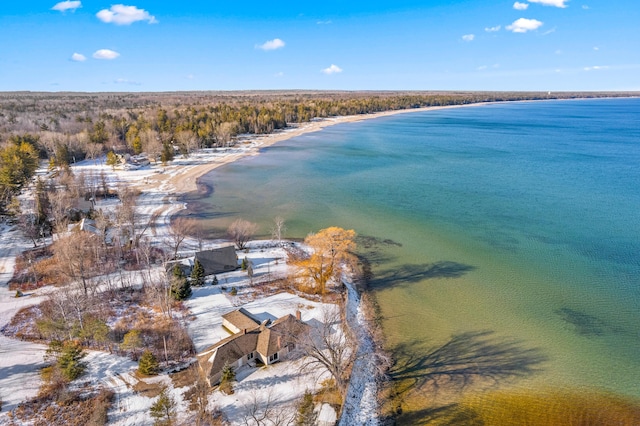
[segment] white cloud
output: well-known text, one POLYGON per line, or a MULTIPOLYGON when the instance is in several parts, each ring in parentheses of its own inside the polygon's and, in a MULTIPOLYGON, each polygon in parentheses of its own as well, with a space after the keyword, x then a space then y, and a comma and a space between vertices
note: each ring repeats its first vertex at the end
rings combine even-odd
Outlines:
POLYGON ((71 55, 71 60, 77 62, 82 62, 86 61, 87 58, 83 55, 79 53, 73 53, 72 57, 71 55))
POLYGON ((267 41, 261 45, 256 45, 256 48, 261 49, 267 51, 279 49, 284 47, 285 46, 285 42, 279 38, 275 38, 275 39, 267 41))
POLYGON ((481 66, 480 66, 476 69, 479 71, 485 70, 489 67, 485 65, 481 66))
POLYGON ((186 79, 191 80, 195 79, 195 76, 192 74, 187 74, 189 75, 185 76, 186 79))
POLYGON ((129 25, 138 21, 146 21, 150 24, 158 23, 155 17, 151 15, 145 9, 139 9, 135 6, 128 6, 121 4, 112 5, 110 9, 104 9, 98 12, 96 15, 102 22, 109 23, 113 23, 117 25, 129 25))
POLYGON ((115 59, 121 55, 119 53, 112 50, 106 49, 101 49, 94 52, 93 57, 93 58, 98 59, 107 60, 111 60, 115 59))
POLYGON ((336 73, 341 73, 343 70, 339 67, 333 64, 331 66, 320 71, 323 73, 328 75, 336 73))
POLYGON ((463 35, 462 38, 463 40, 469 42, 474 40, 475 36, 474 34, 465 34, 467 35, 463 35))
POLYGON ((283 77, 284 75, 284 73, 282 72, 278 72, 274 74, 274 77, 283 77))
POLYGON ((582 9, 584 10, 588 10, 591 8, 587 5, 582 5, 582 9))
POLYGON ((81 2, 82 1, 62 1, 53 6, 52 9, 57 11, 64 12, 68 10, 74 11, 79 8, 82 7, 81 2))
POLYGON ((316 21, 317 25, 328 25, 332 23, 332 21, 330 20, 326 20, 322 21, 322 20, 320 21, 316 21))
POLYGON ((490 27, 486 27, 485 30, 487 32, 495 32, 500 31, 501 27, 501 25, 496 25, 498 26, 490 27))
POLYGON ((599 51, 599 47, 598 46, 594 46, 593 49, 595 51, 599 51))
POLYGON ((593 66, 589 67, 584 67, 583 69, 584 71, 601 70, 607 69, 610 67, 606 66, 593 66))
POLYGON ((565 3, 569 0, 527 0, 531 3, 538 3, 547 6, 552 6, 562 8, 567 8, 566 4, 565 3))
POLYGON ((559 49, 554 52, 556 55, 562 55, 564 52, 561 50, 559 49))
POLYGON ((526 10, 529 6, 529 4, 516 1, 513 5, 513 8, 517 10, 526 10))
POLYGON ((528 31, 535 30, 544 24, 542 22, 535 19, 520 18, 512 23, 512 24, 506 27, 506 29, 515 33, 525 33, 528 31))

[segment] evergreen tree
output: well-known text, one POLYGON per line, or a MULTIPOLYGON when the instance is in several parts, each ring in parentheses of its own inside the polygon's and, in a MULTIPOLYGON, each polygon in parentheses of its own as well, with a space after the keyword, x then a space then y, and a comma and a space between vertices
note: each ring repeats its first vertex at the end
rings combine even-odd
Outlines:
POLYGON ((235 381, 236 375, 234 368, 226 361, 222 369, 221 375, 220 390, 226 394, 230 395, 234 393, 233 386, 233 382, 235 381))
POLYGON ((168 394, 166 386, 161 392, 157 399, 150 408, 150 416, 155 419, 154 425, 161 426, 168 426, 173 424, 173 419, 175 415, 176 401, 168 394))
POLYGON ((194 265, 191 275, 191 284, 194 286, 203 286, 205 282, 205 272, 204 268, 200 262, 196 258, 194 265))
POLYGON ((297 426, 313 426, 316 424, 317 414, 314 410, 314 406, 313 397, 312 393, 308 390, 306 390, 304 395, 298 403, 295 424, 297 426))
POLYGON ((54 368, 58 369, 66 381, 72 381, 81 376, 86 371, 86 364, 80 360, 86 355, 78 344, 71 342, 62 342, 55 340, 50 343, 45 356, 46 359, 54 359, 54 368))
POLYGON ((146 375, 157 375, 159 371, 159 364, 157 360, 151 351, 148 350, 143 353, 141 357, 140 357, 138 370, 141 374, 146 375))
POLYGON ((137 359, 137 352, 140 347, 142 347, 143 343, 142 339, 141 339, 139 330, 133 329, 128 332, 124 335, 123 340, 120 346, 122 349, 132 351, 133 359, 137 359))
POLYGON ((172 161, 174 157, 173 151, 173 146, 169 143, 164 143, 163 146, 161 156, 161 161, 164 166, 167 162, 172 161))
POLYGON ((192 295, 191 286, 184 273, 179 265, 175 265, 173 269, 173 273, 170 292, 172 297, 176 300, 180 301, 186 299, 192 295))
POLYGON ((217 285, 219 283, 218 279, 216 275, 214 275, 214 276, 211 283, 213 285, 217 285))
POLYGON ((249 263, 246 257, 244 257, 241 264, 241 269, 244 271, 246 271, 248 267, 249 263))
POLYGON ((106 160, 106 164, 112 167, 113 171, 114 170, 118 163, 118 159, 116 154, 112 151, 110 151, 107 153, 106 160))

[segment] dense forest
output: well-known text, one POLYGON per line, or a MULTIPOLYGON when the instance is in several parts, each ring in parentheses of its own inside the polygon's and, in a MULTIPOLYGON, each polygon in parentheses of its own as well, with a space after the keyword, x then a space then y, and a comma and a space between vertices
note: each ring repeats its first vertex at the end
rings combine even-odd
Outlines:
POLYGON ((200 148, 233 145, 236 136, 242 134, 265 134, 293 125, 327 117, 373 113, 383 111, 425 107, 501 101, 627 96, 634 95, 627 93, 607 93, 477 92, 338 92, 292 91, 280 92, 260 91, 256 92, 186 92, 164 93, 54 93, 10 92, 0 93, 0 213, 6 212, 12 198, 32 176, 39 160, 48 160, 51 167, 59 167, 87 158, 95 158, 108 153, 137 154, 145 152, 151 161, 170 162, 177 151, 185 155, 200 148))

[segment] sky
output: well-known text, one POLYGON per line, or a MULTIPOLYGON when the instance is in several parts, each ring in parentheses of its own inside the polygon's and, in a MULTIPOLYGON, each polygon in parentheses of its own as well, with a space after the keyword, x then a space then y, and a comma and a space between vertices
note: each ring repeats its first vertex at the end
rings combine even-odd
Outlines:
POLYGON ((637 0, 431 0, 355 1, 335 0, 266 2, 218 0, 185 0, 181 1, 127 0, 123 4, 104 0, 27 1, 5 0, 0 7, 0 91, 91 91, 277 90, 282 89, 352 90, 536 90, 545 91, 640 90, 640 5, 637 0))

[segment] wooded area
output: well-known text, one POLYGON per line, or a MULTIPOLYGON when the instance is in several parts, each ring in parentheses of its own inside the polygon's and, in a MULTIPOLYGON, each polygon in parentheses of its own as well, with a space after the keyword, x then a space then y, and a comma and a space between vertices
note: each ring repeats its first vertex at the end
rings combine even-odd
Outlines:
POLYGON ((331 92, 297 91, 277 92, 261 91, 257 92, 187 92, 165 93, 52 93, 10 92, 0 93, 0 213, 7 213, 12 197, 34 173, 38 159, 48 159, 51 167, 61 167, 86 158, 96 158, 107 153, 114 166, 116 159, 113 153, 134 155, 145 152, 150 161, 170 162, 176 153, 187 155, 199 148, 231 146, 239 134, 267 134, 297 123, 302 123, 321 118, 433 106, 457 105, 481 102, 614 96, 629 96, 623 93, 458 92, 331 92))

